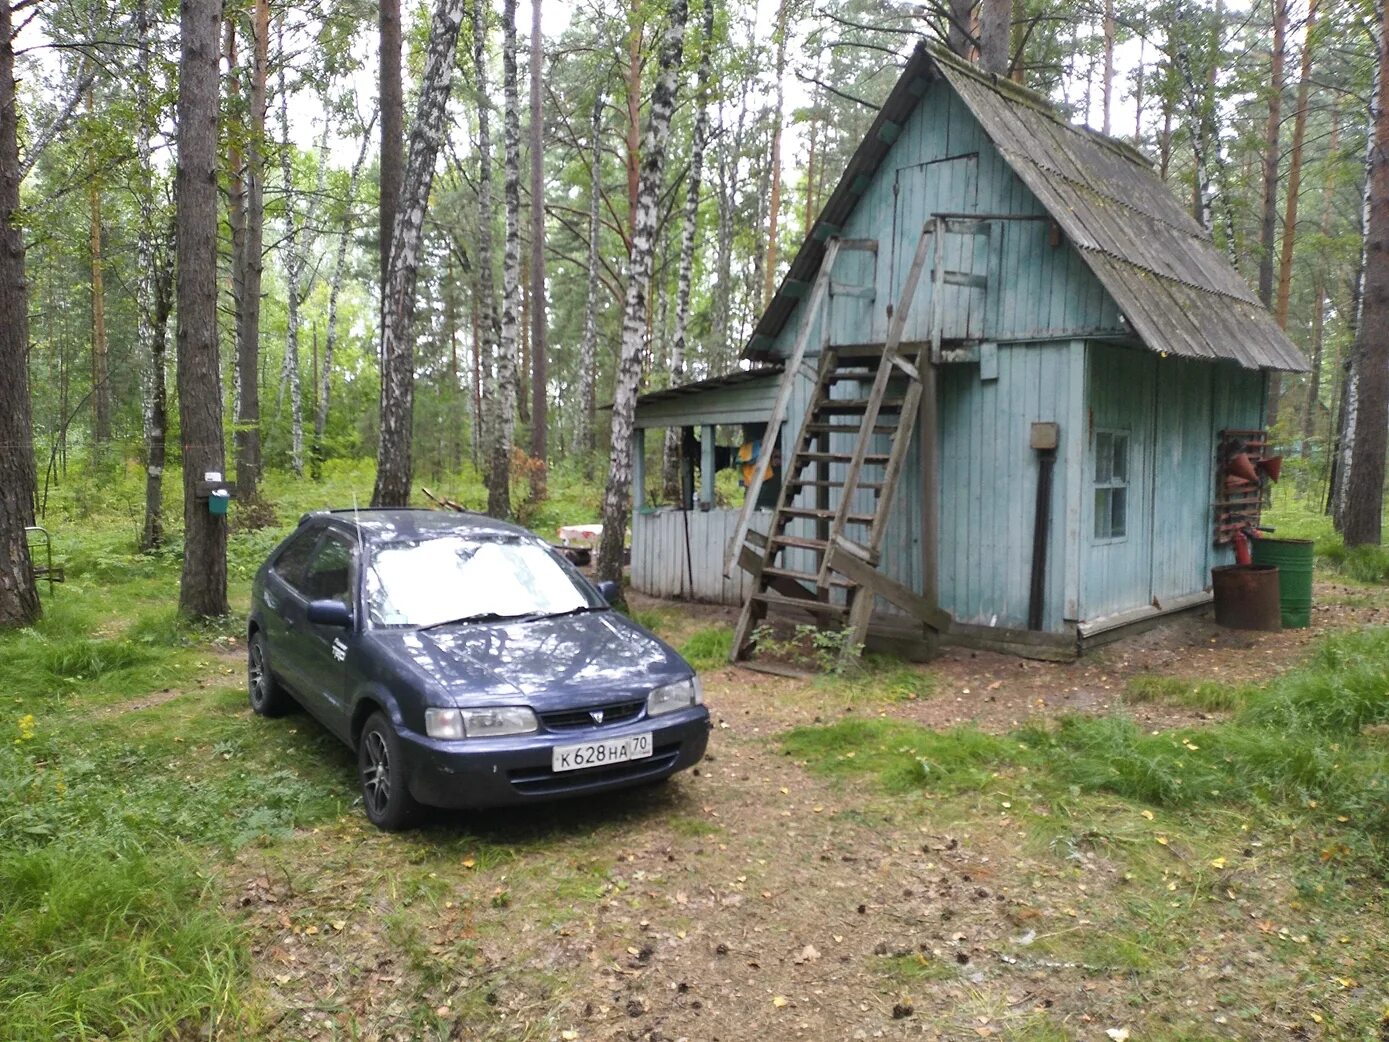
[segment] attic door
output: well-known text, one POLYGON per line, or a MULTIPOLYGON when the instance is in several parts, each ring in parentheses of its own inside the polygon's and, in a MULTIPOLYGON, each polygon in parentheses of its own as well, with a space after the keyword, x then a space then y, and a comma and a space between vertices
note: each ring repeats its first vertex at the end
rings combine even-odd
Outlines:
MULTIPOLYGON (((895 175, 893 227, 888 299, 895 305, 909 269, 924 223, 935 214, 977 212, 978 156, 975 152, 898 168, 895 175)), ((978 339, 983 336, 985 288, 952 285, 943 287, 944 298, 942 335, 944 340, 978 339)), ((945 271, 987 275, 987 240, 970 235, 946 234, 943 246, 943 262, 945 271)), ((934 248, 932 244, 903 336, 906 341, 922 341, 929 337, 932 306, 934 248)))

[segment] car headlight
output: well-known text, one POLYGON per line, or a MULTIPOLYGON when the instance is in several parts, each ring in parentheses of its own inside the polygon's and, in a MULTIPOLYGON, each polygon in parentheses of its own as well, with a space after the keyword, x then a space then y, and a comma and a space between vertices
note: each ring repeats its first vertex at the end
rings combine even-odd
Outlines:
POLYGON ((477 709, 425 709, 426 734, 431 738, 454 739, 507 736, 535 732, 538 727, 536 716, 531 709, 523 707, 489 707, 477 709))
POLYGON ((647 702, 647 716, 655 716, 702 704, 702 686, 696 676, 654 689, 650 692, 647 702))

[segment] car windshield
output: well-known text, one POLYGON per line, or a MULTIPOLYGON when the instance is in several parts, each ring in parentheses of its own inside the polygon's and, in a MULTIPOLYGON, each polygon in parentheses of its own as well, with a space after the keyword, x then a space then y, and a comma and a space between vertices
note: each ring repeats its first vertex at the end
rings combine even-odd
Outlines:
POLYGON ((576 573, 541 543, 519 539, 482 541, 461 536, 446 536, 409 543, 393 543, 373 549, 366 578, 367 607, 371 621, 376 625, 426 627, 453 622, 571 613, 601 606, 581 584, 576 573))

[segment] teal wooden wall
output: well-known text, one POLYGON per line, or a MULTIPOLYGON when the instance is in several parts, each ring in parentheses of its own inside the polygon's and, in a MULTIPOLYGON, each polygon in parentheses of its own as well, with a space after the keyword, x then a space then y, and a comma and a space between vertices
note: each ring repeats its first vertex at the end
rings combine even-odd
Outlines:
POLYGON ((1089 422, 1082 465, 1072 478, 1081 488, 1078 619, 1091 622, 1158 602, 1163 607, 1209 588, 1211 567, 1234 562, 1229 548, 1216 549, 1213 540, 1214 457, 1217 430, 1229 427, 1259 427, 1263 421, 1264 375, 1226 362, 1212 363, 1166 357, 1142 349, 1092 343, 1087 354, 1087 395, 1089 422), (1112 541, 1095 536, 1094 433, 1098 430, 1121 430, 1130 433, 1129 523, 1125 537, 1112 541))
POLYGON ((1084 422, 1084 343, 1070 341, 1047 344, 1016 344, 998 349, 998 379, 981 380, 979 364, 946 365, 939 372, 940 519, 939 602, 959 622, 1024 629, 1027 622, 1034 522, 1039 462, 1029 442, 1032 422, 1059 422, 1062 439, 1054 472, 1044 628, 1059 631, 1068 615, 1063 601, 1068 565, 1067 546, 1078 520, 1068 508, 1074 490, 1068 482, 1068 461, 1075 451, 1070 434, 1084 422))
MULTIPOLYGON (((831 337, 834 343, 881 343, 887 338, 887 305, 896 306, 923 224, 933 212, 1043 215, 1044 207, 1009 168, 970 113, 944 82, 933 82, 857 204, 841 235, 878 241, 878 254, 842 250, 832 279, 839 289, 830 302, 831 337), (872 284, 873 299, 865 298, 858 289, 872 284)), ((1065 242, 1050 246, 1048 221, 1007 221, 991 225, 997 237, 952 235, 945 238, 945 269, 987 276, 988 289, 944 286, 944 335, 949 338, 1032 341, 1121 333, 1123 328, 1116 306, 1074 248, 1065 242)), ((933 287, 924 275, 909 314, 905 339, 918 341, 927 337, 933 287)), ((793 312, 775 342, 774 351, 787 356, 800 325, 803 302, 793 312)), ((819 331, 810 340, 811 352, 819 350, 819 331)))

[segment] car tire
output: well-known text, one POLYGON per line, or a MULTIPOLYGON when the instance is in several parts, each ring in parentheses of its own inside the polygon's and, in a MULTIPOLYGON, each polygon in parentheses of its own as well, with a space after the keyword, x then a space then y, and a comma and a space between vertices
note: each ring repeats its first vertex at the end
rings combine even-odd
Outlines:
POLYGON ((276 678, 270 668, 263 635, 257 631, 251 638, 248 644, 247 689, 251 708, 259 716, 274 717, 283 715, 291 710, 293 703, 288 693, 276 678))
POLYGON ((358 743, 358 762, 364 810, 369 820, 383 831, 398 831, 408 828, 417 818, 420 807, 408 789, 404 752, 398 736, 387 717, 380 712, 371 714, 362 729, 358 743))

